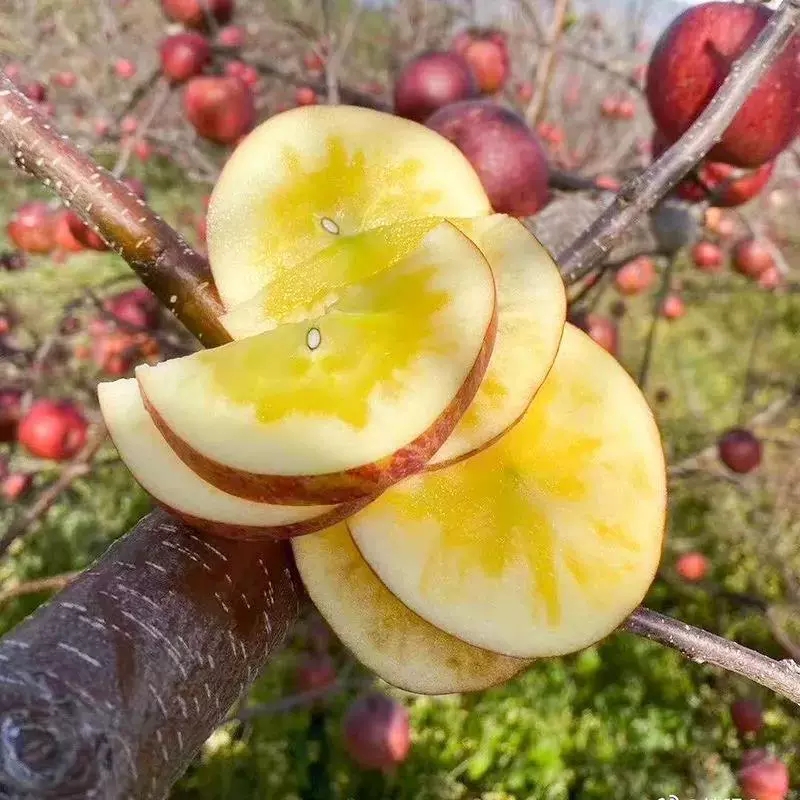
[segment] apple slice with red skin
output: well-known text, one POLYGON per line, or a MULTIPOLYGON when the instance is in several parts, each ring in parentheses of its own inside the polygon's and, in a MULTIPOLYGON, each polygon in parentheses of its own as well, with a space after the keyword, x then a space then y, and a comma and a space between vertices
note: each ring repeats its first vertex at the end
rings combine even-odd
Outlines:
POLYGON ((491 266, 496 281, 498 328, 494 347, 487 371, 478 393, 454 431, 429 463, 428 468, 437 468, 458 461, 488 446, 521 418, 545 378, 556 356, 566 317, 566 298, 563 282, 557 267, 546 249, 519 220, 501 214, 467 220, 451 221, 477 244, 491 266))
POLYGON ((394 486, 346 521, 358 549, 386 587, 404 604, 435 626, 475 646, 523 659, 571 653, 597 642, 615 630, 641 601, 652 581, 660 560, 665 517, 666 484, 664 459, 657 427, 642 393, 617 361, 577 328, 567 324, 553 368, 521 421, 490 448, 450 467, 413 476, 394 486))
POLYGON ((317 608, 341 640, 365 666, 391 685, 417 694, 443 694, 483 690, 506 681, 529 665, 530 661, 496 654, 470 645, 434 627, 405 606, 384 586, 359 553, 344 523, 308 536, 300 537, 292 541, 296 563, 305 587, 317 608))
POLYGON ((279 275, 304 263, 334 242, 371 229, 426 217, 470 217, 491 214, 491 207, 479 179, 465 157, 444 138, 417 123, 371 109, 321 105, 296 108, 274 116, 256 128, 238 146, 225 165, 212 194, 208 215, 207 241, 210 264, 223 303, 228 310, 244 302, 279 275))
POLYGON ((227 494, 202 479, 180 460, 161 435, 145 409, 136 379, 122 379, 98 385, 98 397, 105 424, 121 458, 138 482, 157 502, 196 529, 215 535, 238 539, 281 539, 317 531, 334 524, 362 507, 365 501, 339 505, 301 506, 277 505, 253 502, 227 494))
POLYGON ((348 502, 375 493, 406 476, 421 470, 450 434, 477 392, 491 355, 496 329, 494 280, 489 265, 477 247, 448 222, 436 226, 411 255, 329 293, 323 314, 309 317, 298 307, 299 321, 286 322, 262 334, 153 366, 139 366, 135 372, 151 417, 175 453, 199 475, 223 491, 255 501, 295 505, 348 502))

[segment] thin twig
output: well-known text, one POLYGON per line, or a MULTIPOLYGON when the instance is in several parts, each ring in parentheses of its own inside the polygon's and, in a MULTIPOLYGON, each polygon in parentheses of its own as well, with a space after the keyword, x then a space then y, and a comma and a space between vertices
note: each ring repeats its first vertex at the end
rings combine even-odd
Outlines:
POLYGON ((671 289, 672 277, 676 260, 676 256, 671 256, 668 261, 663 273, 660 287, 654 301, 651 320, 640 369, 638 374, 637 383, 641 390, 645 391, 653 356, 657 331, 660 322, 663 316, 664 305, 671 289))
POLYGON ((53 592, 62 590, 72 582, 77 576, 81 574, 80 571, 72 571, 52 576, 24 581, 3 589, 0 593, 0 604, 8 602, 19 597, 42 592, 53 592))
POLYGON ((624 185, 612 203, 582 235, 556 257, 566 281, 571 283, 583 276, 606 257, 613 244, 617 242, 632 223, 656 205, 710 150, 730 123, 750 93, 778 57, 794 33, 800 18, 800 3, 796 0, 784 0, 747 52, 735 62, 720 89, 696 121, 678 142, 671 147, 647 169, 624 185))
POLYGON ((769 318, 768 310, 773 306, 773 300, 768 292, 764 292, 761 299, 761 305, 753 329, 746 364, 739 410, 737 416, 737 422, 741 425, 745 418, 746 408, 752 397, 757 353, 762 336, 766 329, 769 318))
POLYGON ((550 85, 553 75, 557 48, 563 32, 565 19, 570 0, 555 0, 552 19, 546 45, 539 55, 536 73, 534 81, 534 93, 525 115, 529 123, 534 126, 540 122, 546 109, 550 85))

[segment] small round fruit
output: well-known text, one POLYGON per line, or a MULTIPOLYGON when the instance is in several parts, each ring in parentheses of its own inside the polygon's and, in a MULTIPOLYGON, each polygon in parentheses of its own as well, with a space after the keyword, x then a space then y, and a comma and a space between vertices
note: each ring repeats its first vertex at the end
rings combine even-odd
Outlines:
POLYGON ((54 240, 57 249, 65 253, 72 252, 79 252, 84 249, 83 244, 73 235, 70 225, 70 216, 74 213, 65 208, 57 211, 53 213, 54 227, 54 240))
POLYGON ((788 769, 784 763, 771 755, 759 752, 752 758, 747 758, 747 753, 743 761, 743 765, 738 774, 739 785, 746 797, 755 800, 785 800, 788 794, 790 786, 788 769))
POLYGON ((468 63, 472 71, 480 91, 486 94, 493 94, 501 90, 507 82, 510 72, 510 62, 505 35, 497 31, 474 31, 468 33, 466 40, 460 46, 454 42, 455 49, 468 63))
POLYGON ((68 211, 65 216, 68 227, 73 237, 85 248, 97 251, 105 251, 109 249, 100 235, 91 228, 73 211, 68 211))
POLYGON ((724 262, 724 256, 721 248, 713 242, 707 241, 699 241, 692 249, 691 253, 693 261, 698 268, 705 272, 712 273, 720 272, 724 262))
POLYGON ((157 325, 160 314, 160 306, 154 294, 145 287, 141 286, 130 290, 122 292, 106 299, 103 304, 105 309, 117 319, 128 325, 138 329, 145 330, 151 329, 157 325))
POLYGON ((612 319, 593 312, 584 312, 579 314, 570 315, 569 321, 587 333, 596 343, 613 356, 617 357, 619 350, 619 327, 612 319))
POLYGON ((32 483, 32 476, 28 473, 11 473, 0 480, 0 494, 8 501, 12 502, 21 498, 28 490, 32 483))
POLYGON ((763 241, 753 237, 749 237, 737 243, 733 249, 732 258, 732 264, 734 269, 741 274, 752 279, 757 279, 764 273, 775 265, 775 259, 771 248, 763 241))
POLYGON ((333 685, 336 680, 337 674, 334 662, 328 655, 323 654, 307 655, 298 665, 296 673, 296 684, 299 691, 304 692, 314 692, 321 691, 333 685))
POLYGON ((758 733, 764 725, 763 712, 761 705, 757 700, 747 699, 742 699, 733 703, 731 707, 731 715, 733 723, 739 733, 743 735, 758 733))
POLYGON ((188 119, 199 135, 219 144, 232 144, 236 142, 253 127, 256 117, 255 103, 251 89, 241 80, 229 77, 198 76, 193 78, 187 83, 183 99, 184 108, 188 119))
POLYGON ((762 458, 762 443, 750 430, 736 428, 728 431, 722 435, 718 441, 718 455, 721 461, 732 471, 741 474, 749 473, 760 465, 762 458))
POLYGON ((172 35, 163 40, 160 46, 160 54, 162 69, 165 76, 175 83, 181 83, 201 73, 211 58, 211 47, 207 38, 198 32, 185 32, 172 35))
POLYGON ((760 274, 757 280, 758 285, 762 288, 768 290, 772 290, 777 288, 781 285, 783 277, 780 271, 776 265, 774 265, 769 267, 760 274))
POLYGON ((313 105, 318 102, 318 98, 314 89, 307 86, 298 87, 295 92, 295 101, 296 105, 301 106, 313 105))
POLYGON ((52 251, 55 245, 55 227, 53 214, 47 204, 41 201, 31 201, 20 206, 12 215, 7 226, 7 234, 14 246, 26 252, 43 254, 52 251))
POLYGON ((418 56, 406 65, 397 78, 394 89, 394 102, 395 112, 400 116, 419 122, 423 122, 439 109, 452 103, 476 97, 479 92, 469 65, 464 58, 455 53, 433 51, 418 56))
POLYGON ((408 711, 401 703, 381 693, 373 692, 360 697, 352 704, 346 713, 343 723, 343 729, 345 748, 352 759, 364 769, 389 770, 406 759, 411 746, 410 725, 408 711))
MULTIPOLYGON (((686 131, 708 104, 729 73, 732 65, 750 46, 774 13, 759 3, 706 2, 688 9, 679 15, 661 36, 653 51, 648 69, 646 91, 649 104, 656 125, 669 142, 674 142, 686 131)), ((775 158, 796 137, 800 121, 800 36, 795 35, 749 96, 709 156, 713 160, 745 167, 758 167, 775 158)))
POLYGON ((736 207, 744 204, 759 194, 767 185, 775 169, 775 161, 771 161, 756 169, 740 174, 736 167, 720 162, 703 162, 697 172, 697 179, 688 178, 678 186, 676 192, 679 197, 691 202, 701 202, 711 197, 716 207, 736 207))
POLYGON ((710 570, 710 561, 706 556, 698 552, 691 552, 683 554, 679 557, 676 563, 676 571, 681 578, 688 582, 698 582, 704 580, 710 570))
POLYGON ((646 256, 640 256, 625 264, 618 270, 615 276, 615 284, 618 291, 625 295, 636 295, 648 290, 656 278, 656 272, 653 260, 646 256))
POLYGON ((546 205, 549 199, 549 169, 546 154, 536 135, 519 115, 490 101, 464 101, 446 106, 429 118, 426 124, 456 145, 465 155, 479 176, 495 212, 521 217, 533 215, 546 205))
POLYGON ((210 17, 218 24, 225 24, 232 18, 234 9, 234 0, 161 0, 162 9, 164 13, 170 20, 181 23, 188 27, 198 29, 207 29, 210 17))
POLYGON ((22 392, 17 389, 0 389, 0 442, 9 442, 14 440, 17 432, 17 428, 21 413, 22 401, 22 392))
POLYGON ((85 444, 87 437, 88 424, 82 413, 71 402, 42 399, 35 402, 19 423, 17 434, 18 441, 34 456, 59 461, 67 460, 77 454, 85 444))
POLYGON ((122 59, 117 59, 114 65, 114 70, 117 76, 122 79, 130 79, 136 74, 137 70, 136 65, 128 59, 120 58, 122 59))
POLYGON ((669 294, 665 299, 663 304, 662 311, 663 316, 669 320, 677 319, 683 316, 685 312, 685 305, 679 294, 669 294))
POLYGON ((233 48, 239 48, 244 45, 246 37, 245 31, 242 27, 235 25, 229 25, 219 30, 217 37, 217 41, 221 46, 233 48))

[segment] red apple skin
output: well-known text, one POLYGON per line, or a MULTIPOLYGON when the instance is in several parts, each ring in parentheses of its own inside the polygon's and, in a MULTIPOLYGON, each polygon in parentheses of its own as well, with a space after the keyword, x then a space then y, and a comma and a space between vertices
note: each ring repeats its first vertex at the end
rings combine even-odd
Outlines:
POLYGON ((768 268, 758 276, 757 282, 760 287, 767 290, 772 290, 777 288, 783 283, 783 277, 777 266, 773 265, 768 268))
POLYGON ((665 318, 669 320, 674 320, 683 316, 685 312, 685 305, 681 297, 676 294, 670 294, 665 299, 662 309, 662 313, 665 318))
POLYGON ((649 257, 641 256, 623 265, 617 272, 615 278, 615 285, 620 293, 630 296, 639 294, 649 289, 656 277, 655 265, 649 257))
POLYGON ((757 468, 762 461, 763 448, 759 439, 749 431, 745 429, 734 428, 723 434, 718 441, 717 447, 720 460, 732 471, 739 474, 746 474, 757 468))
POLYGON ((614 357, 618 357, 619 349, 619 327, 612 319, 593 312, 585 313, 569 314, 569 321, 587 333, 593 340, 614 357))
POLYGON ((295 678, 298 690, 302 692, 311 692, 321 691, 333 685, 337 678, 337 674, 334 662, 327 654, 316 654, 305 657, 298 665, 295 678))
POLYGON ((120 122, 120 131, 126 135, 132 135, 138 128, 139 122, 134 116, 126 115, 120 122))
POLYGON ((53 76, 53 83, 63 88, 67 89, 74 88, 77 82, 77 77, 73 71, 58 71, 53 76))
POLYGON ((17 439, 33 456, 59 461, 70 459, 80 451, 86 442, 88 424, 82 413, 71 402, 42 399, 35 402, 21 420, 18 427, 17 439))
POLYGON ((297 106, 305 106, 317 104, 318 98, 316 93, 313 88, 306 86, 302 87, 297 87, 295 94, 295 101, 297 106))
POLYGON ((118 59, 115 63, 114 69, 117 76, 122 79, 130 79, 136 74, 137 70, 136 65, 128 59, 118 59))
POLYGON ((127 178, 123 178, 122 181, 135 196, 143 201, 146 200, 147 194, 146 188, 143 182, 136 178, 131 177, 127 178))
POLYGON ((11 473, 0 480, 0 493, 7 501, 12 502, 21 498, 29 489, 32 483, 32 475, 25 473, 11 473))
POLYGON ((150 290, 142 286, 118 294, 106 299, 103 304, 104 308, 118 320, 134 328, 141 330, 151 330, 157 326, 160 314, 160 307, 158 301, 150 290))
POLYGON ((538 138, 519 115, 490 101, 462 101, 443 108, 427 120, 427 125, 455 144, 464 154, 477 173, 495 211, 518 217, 533 215, 549 202, 549 169, 546 154, 538 138))
POLYGON ((436 51, 421 54, 407 64, 398 76, 394 89, 394 102, 395 112, 400 116, 419 122, 424 122, 435 112, 448 105, 478 96, 478 88, 469 65, 464 58, 456 53, 436 51))
POLYGON ((256 115, 254 99, 251 89, 242 81, 236 78, 224 77, 199 76, 191 79, 186 85, 183 100, 187 117, 199 135, 219 144, 232 144, 250 131, 255 123, 256 115))
POLYGON ((742 699, 733 703, 731 707, 731 715, 734 726, 741 735, 758 733, 763 727, 764 723, 762 707, 757 700, 742 699))
POLYGON ((501 31, 475 29, 458 34, 453 43, 453 50, 466 60, 472 71, 480 91, 485 94, 494 94, 503 89, 510 75, 510 61, 506 37, 501 31))
POLYGON ((71 234, 77 242, 85 248, 96 251, 105 251, 109 249, 98 233, 93 230, 73 211, 66 211, 64 215, 65 220, 71 234))
POLYGON ((160 46, 160 55, 163 74, 174 83, 182 83, 190 78, 200 74, 211 59, 211 47, 207 38, 198 32, 185 32, 170 36, 163 40, 160 46))
POLYGON ((716 273, 722 270, 724 262, 724 255, 722 249, 714 243, 709 241, 700 241, 693 246, 691 253, 694 264, 701 270, 708 273, 716 273))
POLYGON ((20 88, 21 92, 32 101, 39 104, 44 103, 47 98, 48 91, 46 85, 40 81, 31 81, 20 88))
POLYGON ((789 774, 786 765, 779 760, 769 755, 744 760, 742 768, 738 772, 739 785, 745 796, 754 800, 785 800, 789 791, 789 774))
POLYGON ((222 46, 234 48, 239 48, 243 46, 246 39, 246 35, 244 29, 239 26, 233 25, 224 27, 220 30, 217 36, 217 42, 222 46))
POLYGON ((527 104, 532 100, 534 92, 533 84, 529 81, 524 81, 518 85, 517 92, 516 91, 518 102, 522 104, 527 104))
POLYGON ((51 252, 55 245, 55 226, 52 212, 46 203, 41 201, 31 201, 20 206, 12 215, 7 226, 7 234, 14 246, 26 252, 43 254, 51 252))
MULTIPOLYGON (((754 41, 773 13, 764 6, 756 3, 712 2, 692 7, 680 14, 666 30, 654 48, 648 68, 646 94, 655 124, 669 142, 675 142, 692 124, 724 81, 732 64, 754 41)), ((709 159, 747 168, 756 168, 774 159, 795 137, 800 127, 800 36, 795 35, 786 48, 750 95, 718 143, 709 153, 709 159)))
POLYGON ((355 701, 348 710, 343 721, 343 731, 345 748, 352 759, 362 768, 387 771, 393 768, 407 757, 411 744, 409 715, 405 707, 397 701, 383 694, 375 692, 364 695, 355 701))
POLYGON ((70 226, 70 215, 75 214, 67 209, 63 209, 54 213, 54 239, 56 248, 66 252, 79 252, 83 250, 84 246, 74 235, 70 226))
POLYGON ((170 20, 181 23, 187 27, 197 29, 205 29, 208 24, 207 12, 219 24, 226 24, 232 18, 234 10, 234 0, 161 0, 162 11, 170 20))
POLYGON ((21 414, 22 392, 16 389, 2 389, 0 392, 0 442, 4 443, 13 441, 16 437, 18 424, 21 414))
POLYGON ((596 186, 600 189, 612 192, 617 192, 621 187, 621 182, 615 177, 608 175, 598 175, 594 181, 596 186))
POLYGON ((774 256, 770 248, 763 242, 751 237, 738 242, 733 249, 732 258, 733 268, 741 274, 752 279, 757 279, 769 269, 775 266, 774 256))
POLYGON ((704 580, 710 570, 710 563, 708 558, 700 552, 691 552, 683 554, 679 557, 676 563, 676 571, 681 578, 688 582, 698 582, 704 580))
POLYGON ((691 202, 702 202, 712 195, 714 204, 719 207, 736 207, 744 204, 759 194, 766 186, 774 173, 775 162, 771 161, 756 169, 734 178, 736 168, 721 162, 704 162, 698 170, 698 181, 691 178, 684 181, 677 187, 676 194, 681 198, 691 202))

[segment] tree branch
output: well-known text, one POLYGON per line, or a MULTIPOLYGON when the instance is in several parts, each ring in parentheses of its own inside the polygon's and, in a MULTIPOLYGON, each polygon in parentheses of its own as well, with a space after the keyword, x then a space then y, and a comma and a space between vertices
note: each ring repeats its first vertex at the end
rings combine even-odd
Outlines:
POLYGON ((564 278, 569 282, 579 279, 605 258, 612 246, 623 236, 626 229, 638 218, 655 206, 710 150, 730 123, 749 94, 774 62, 793 34, 800 18, 800 6, 796 0, 784 0, 748 51, 735 63, 719 91, 684 136, 649 167, 624 185, 613 202, 582 235, 557 256, 564 278))
POLYGON ((534 85, 533 97, 525 115, 530 125, 534 126, 541 121, 547 106, 548 94, 557 52, 557 48, 563 32, 564 22, 569 5, 569 0, 555 0, 552 19, 546 45, 539 55, 534 85))

